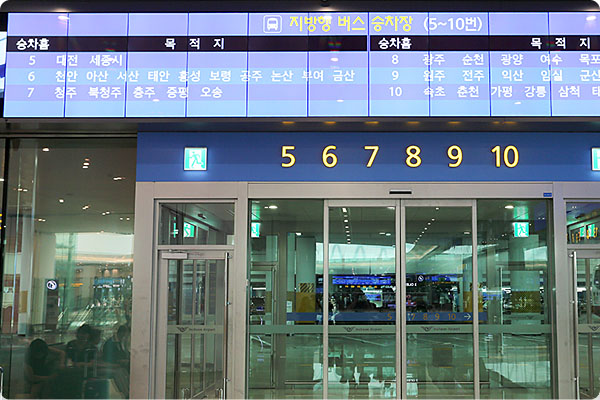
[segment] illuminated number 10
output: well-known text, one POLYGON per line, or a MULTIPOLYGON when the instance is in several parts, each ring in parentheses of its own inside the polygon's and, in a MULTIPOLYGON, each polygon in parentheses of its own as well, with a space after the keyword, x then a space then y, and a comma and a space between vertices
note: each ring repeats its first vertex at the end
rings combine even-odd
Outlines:
POLYGON ((501 161, 504 161, 504 165, 509 168, 513 168, 518 165, 519 159, 519 154, 518 150, 515 146, 511 145, 505 148, 503 153, 500 146, 496 146, 491 149, 491 152, 495 154, 495 166, 499 169, 501 166, 501 161), (513 160, 514 161, 510 162, 509 158, 511 151, 513 154, 513 160), (503 160, 501 160, 501 152, 503 155, 503 160))

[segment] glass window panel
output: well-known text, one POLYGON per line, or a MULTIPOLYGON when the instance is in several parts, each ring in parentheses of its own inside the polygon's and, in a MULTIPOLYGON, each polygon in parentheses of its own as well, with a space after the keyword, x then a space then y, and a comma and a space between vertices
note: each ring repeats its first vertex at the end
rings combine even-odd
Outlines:
POLYGON ((233 245, 234 225, 234 203, 162 203, 160 213, 160 244, 179 245, 233 245))
POLYGON ((4 393, 11 398, 82 398, 94 396, 105 398, 127 398, 129 394, 129 337, 131 318, 131 307, 136 139, 36 139, 11 139, 6 224, 6 244, 4 258, 4 289, 2 326, 3 340, 0 351, 7 380, 4 393))
POLYGON ((572 203, 567 203, 566 209, 567 211, 567 223, 568 243, 575 244, 596 244, 600 243, 600 236, 599 232, 600 224, 600 202, 574 202, 572 203))
POLYGON ((472 294, 472 209, 468 207, 406 207, 406 251, 407 365, 407 397, 473 398, 473 347, 472 324, 473 313, 472 294))
POLYGON ((550 203, 545 200, 512 201, 502 200, 481 200, 477 202, 478 216, 478 264, 480 288, 480 296, 483 302, 484 318, 480 318, 480 357, 481 395, 485 398, 526 397, 551 398, 551 356, 550 293, 548 245, 551 241, 548 212, 550 203))
POLYGON ((249 258, 250 262, 249 274, 250 286, 249 313, 249 346, 248 397, 253 398, 295 398, 299 397, 314 398, 322 397, 323 355, 322 315, 323 271, 323 200, 252 200, 250 204, 249 258))
POLYGON ((395 349, 396 269, 396 256, 395 207, 332 207, 329 211, 329 288, 330 304, 329 335, 328 398, 392 398, 396 396, 395 349))

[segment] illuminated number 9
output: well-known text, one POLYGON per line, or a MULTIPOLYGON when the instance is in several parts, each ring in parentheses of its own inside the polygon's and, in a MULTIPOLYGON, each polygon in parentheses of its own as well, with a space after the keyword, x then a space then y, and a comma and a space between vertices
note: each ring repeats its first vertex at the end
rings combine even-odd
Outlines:
POLYGON ((455 168, 459 166, 462 162, 463 155, 462 153, 462 149, 457 145, 453 145, 448 148, 447 152, 448 158, 455 161, 455 163, 449 163, 448 166, 452 168, 455 168))
POLYGON ((288 168, 294 165, 296 161, 296 159, 294 155, 288 152, 288 151, 295 150, 295 146, 282 146, 282 158, 288 158, 290 162, 286 163, 282 163, 281 166, 285 168, 288 168))
POLYGON ((337 156, 333 153, 329 153, 330 150, 335 150, 337 146, 331 145, 326 147, 325 147, 322 154, 322 159, 323 163, 327 168, 331 168, 335 166, 337 164, 338 160, 337 156), (327 161, 330 160, 332 161, 327 161))
POLYGON ((415 145, 412 145, 408 147, 407 146, 406 151, 407 157, 405 163, 406 161, 407 166, 412 167, 410 168, 415 168, 421 165, 422 161, 419 155, 421 151, 419 147, 415 145))

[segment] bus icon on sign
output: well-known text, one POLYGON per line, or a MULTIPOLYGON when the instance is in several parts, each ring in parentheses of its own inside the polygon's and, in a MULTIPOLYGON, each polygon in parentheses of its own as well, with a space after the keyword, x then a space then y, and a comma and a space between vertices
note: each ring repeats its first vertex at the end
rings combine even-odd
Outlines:
POLYGON ((48 280, 46 284, 48 290, 56 290, 58 288, 58 284, 56 280, 48 280))
POLYGON ((263 18, 263 33, 281 33, 282 29, 282 17, 279 15, 265 15, 263 18))

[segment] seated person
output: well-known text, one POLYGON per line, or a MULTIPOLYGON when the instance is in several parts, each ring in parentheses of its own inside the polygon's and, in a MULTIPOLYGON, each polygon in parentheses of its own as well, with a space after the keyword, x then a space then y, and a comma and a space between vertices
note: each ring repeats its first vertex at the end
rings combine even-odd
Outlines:
POLYGON ((30 388, 31 398, 42 398, 43 394, 46 390, 45 386, 50 385, 58 376, 65 365, 65 353, 59 350, 49 347, 45 341, 41 339, 36 339, 30 343, 25 359, 25 379, 30 388))

